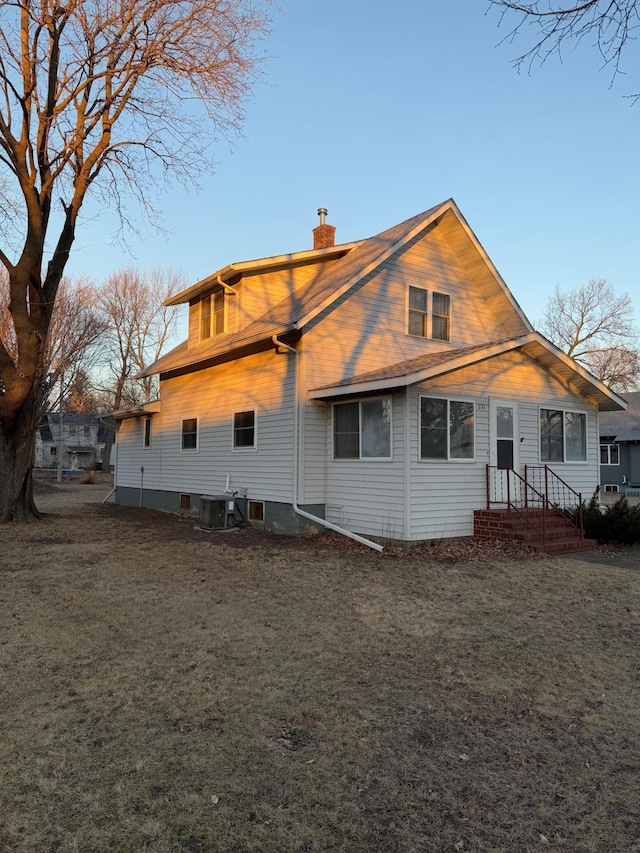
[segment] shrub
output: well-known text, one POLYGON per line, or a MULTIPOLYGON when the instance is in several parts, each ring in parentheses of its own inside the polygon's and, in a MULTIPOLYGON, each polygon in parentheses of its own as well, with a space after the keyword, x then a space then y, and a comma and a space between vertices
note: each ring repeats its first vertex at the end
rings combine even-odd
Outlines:
MULTIPOLYGON (((640 505, 630 506, 626 496, 622 495, 617 502, 603 510, 598 501, 597 493, 595 493, 589 502, 582 505, 584 531, 587 538, 596 539, 601 543, 610 542, 625 544, 634 544, 640 542, 640 505)), ((572 516, 576 521, 577 511, 573 511, 572 516)))

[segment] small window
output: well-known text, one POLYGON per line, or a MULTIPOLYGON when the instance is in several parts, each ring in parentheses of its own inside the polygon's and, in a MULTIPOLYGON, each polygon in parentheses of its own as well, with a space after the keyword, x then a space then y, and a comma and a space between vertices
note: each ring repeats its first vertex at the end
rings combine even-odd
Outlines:
POLYGON ((390 397, 377 399, 338 404, 333 405, 333 425, 334 459, 391 459, 391 420, 392 406, 390 397))
POLYGON ((151 445, 151 417, 145 417, 143 424, 143 447, 148 449, 151 445))
POLYGON ((76 426, 74 425, 70 425, 69 428, 69 434, 75 436, 76 434, 76 426))
POLYGON ((190 494, 181 493, 179 496, 180 506, 180 510, 191 510, 191 498, 190 494))
POLYGON ((475 455, 474 442, 474 402, 422 397, 420 401, 420 458, 424 460, 429 459, 456 460, 473 460, 475 455))
POLYGON ((620 489, 618 484, 605 484, 604 487, 604 492, 615 493, 619 493, 620 489))
POLYGON ((57 455, 57 447, 53 446, 51 447, 50 448, 50 455, 55 456, 57 455))
POLYGON ((578 462, 587 460, 586 422, 586 414, 569 411, 546 409, 540 408, 540 457, 542 462, 578 462))
POLYGON ((182 420, 181 441, 182 450, 193 450, 197 449, 198 443, 198 423, 197 418, 191 418, 182 420))
POLYGON ((84 426, 83 430, 84 432, 84 436, 86 437, 90 437, 91 431, 90 426, 84 426))
POLYGON ((448 295, 434 292, 432 298, 432 338, 436 340, 450 341, 450 296, 448 295))
POLYGON ((248 517, 250 522, 264 523, 264 502, 260 501, 250 500, 248 503, 248 517))
POLYGON ((233 448, 240 449, 255 448, 255 411, 249 410, 250 411, 239 412, 234 414, 233 429, 233 448))
POLYGON ((223 290, 219 289, 213 293, 203 298, 200 303, 200 337, 202 341, 225 332, 225 295, 223 290))
POLYGON ((422 288, 410 287, 409 288, 408 334, 416 336, 427 337, 427 303, 428 291, 422 288))
POLYGON ((619 465, 619 444, 600 444, 600 463, 603 465, 619 465))

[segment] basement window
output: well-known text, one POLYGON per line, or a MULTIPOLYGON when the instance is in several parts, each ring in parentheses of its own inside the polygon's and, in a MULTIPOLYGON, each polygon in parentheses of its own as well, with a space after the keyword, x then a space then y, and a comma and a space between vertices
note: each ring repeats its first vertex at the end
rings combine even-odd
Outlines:
POLYGON ((248 518, 250 522, 257 523, 264 523, 265 512, 265 505, 263 501, 248 500, 248 518))
POLYGON ((187 511, 191 509, 191 498, 190 494, 181 493, 179 496, 180 510, 187 510, 187 511))

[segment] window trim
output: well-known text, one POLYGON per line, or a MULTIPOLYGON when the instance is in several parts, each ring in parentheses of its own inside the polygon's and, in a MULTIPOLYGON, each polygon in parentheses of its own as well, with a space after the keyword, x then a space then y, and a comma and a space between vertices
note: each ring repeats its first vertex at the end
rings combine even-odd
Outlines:
MULTIPOLYGON (((447 343, 451 343, 451 335, 454 299, 451 293, 411 284, 407 284, 405 296, 405 332, 407 336, 424 340, 433 340, 438 342, 447 343), (448 337, 444 338, 436 338, 433 333, 434 305, 434 296, 440 296, 447 297, 449 301, 449 314, 446 316, 448 337), (410 289, 425 291, 426 297, 426 312, 421 312, 410 308, 410 289), (425 335, 412 334, 409 329, 409 319, 411 310, 424 315, 424 321, 425 335)), ((445 315, 438 314, 438 318, 444 318, 445 315)))
POLYGON ((392 395, 376 395, 357 398, 332 403, 331 410, 331 439, 332 461, 340 463, 381 462, 387 463, 394 461, 393 424, 394 407, 392 395), (376 401, 388 401, 390 410, 389 427, 389 441, 390 455, 382 457, 362 456, 362 403, 370 403, 376 401), (337 406, 358 403, 358 457, 336 457, 335 452, 335 410, 337 406))
POLYGON ((459 397, 446 397, 438 395, 428 394, 418 394, 418 413, 417 460, 419 463, 438 464, 444 463, 467 464, 476 462, 477 434, 476 435, 477 415, 477 406, 475 398, 459 397), (447 404, 447 428, 446 432, 447 440, 447 456, 443 458, 441 457, 422 457, 422 408, 421 401, 424 399, 444 400, 447 404), (450 452, 450 445, 451 441, 450 430, 450 406, 451 402, 458 403, 470 403, 473 407, 473 455, 469 457, 451 457, 450 452))
POLYGON ((613 466, 620 466, 620 444, 617 442, 600 442, 599 447, 599 451, 600 465, 613 466), (611 462, 611 448, 617 448, 618 462, 611 462), (608 460, 606 463, 601 460, 603 448, 607 448, 607 456, 608 460))
POLYGON ((589 462, 589 436, 588 431, 589 425, 588 412, 585 410, 565 408, 561 406, 550 404, 538 405, 538 451, 540 464, 570 465, 587 465, 589 462), (563 436, 563 460, 557 460, 543 459, 542 450, 542 435, 540 419, 542 410, 549 411, 560 411, 562 414, 563 436), (567 445, 566 414, 579 415, 585 416, 585 457, 582 459, 567 460, 567 454, 566 449, 567 445))
MULTIPOLYGON (((200 424, 198 416, 191 415, 190 417, 181 417, 180 444, 180 452, 183 453, 191 454, 199 452, 199 440, 200 424), (192 448, 184 448, 184 435, 185 437, 184 427, 185 421, 195 420, 196 424, 195 434, 196 438, 196 446, 192 448)), ((193 433, 188 433, 186 434, 190 435, 193 433)))
POLYGON ((143 419, 143 438, 142 443, 143 449, 151 449, 151 416, 145 416, 143 419))
POLYGON ((232 452, 236 453, 256 452, 258 447, 258 412, 256 407, 249 409, 234 411, 231 418, 231 438, 232 452), (245 414, 251 412, 254 417, 253 430, 253 445, 240 446, 236 445, 236 429, 235 420, 237 415, 245 414))
POLYGON ((199 300, 199 306, 198 322, 199 340, 201 343, 209 341, 226 333, 228 329, 228 302, 225 290, 221 288, 217 288, 199 300), (219 292, 222 298, 223 324, 223 331, 215 333, 215 320, 214 301, 215 297, 219 292), (203 305, 209 304, 209 334, 203 337, 203 305))
POLYGON ((442 293, 438 291, 431 291, 430 339, 442 342, 450 342, 451 338, 452 299, 451 295, 446 293, 442 293), (446 321, 447 338, 436 338, 433 331, 434 324, 434 320, 436 317, 447 320, 446 321), (436 314, 434 307, 435 296, 440 296, 448 298, 448 315, 436 314))
POLYGON ((265 501, 250 499, 247 502, 247 520, 252 524, 264 525, 265 521, 265 501), (252 511, 259 508, 261 517, 262 518, 256 518, 252 517, 252 511))

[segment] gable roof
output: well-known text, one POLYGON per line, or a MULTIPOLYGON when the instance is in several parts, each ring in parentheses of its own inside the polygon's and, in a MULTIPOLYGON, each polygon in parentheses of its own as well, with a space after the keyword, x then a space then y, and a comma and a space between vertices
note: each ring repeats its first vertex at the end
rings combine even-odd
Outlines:
MULTIPOLYGON (((501 319, 508 333, 515 335, 531 332, 533 328, 465 220, 452 198, 402 222, 366 240, 338 247, 345 250, 340 258, 322 269, 316 277, 238 332, 213 339, 206 344, 191 348, 184 342, 138 375, 142 376, 200 368, 213 360, 229 360, 240 355, 242 349, 263 344, 262 349, 268 348, 273 335, 281 336, 289 332, 299 332, 317 316, 419 234, 441 223, 446 232, 446 239, 453 244, 465 267, 501 319)), ((187 293, 192 297, 215 285, 215 274, 165 303, 174 305, 176 300, 187 301, 187 293)), ((252 270, 262 263, 268 266, 275 259, 248 262, 252 270)), ((242 265, 230 265, 237 270, 242 265)))
POLYGON ((531 332, 525 335, 469 347, 426 354, 312 390, 309 396, 313 399, 329 400, 349 395, 366 394, 406 387, 445 375, 496 357, 514 350, 521 350, 544 366, 580 394, 591 399, 598 407, 599 411, 612 411, 624 409, 626 405, 624 400, 613 392, 599 380, 537 332, 531 332))
POLYGON ((600 436, 612 436, 618 441, 640 441, 640 392, 629 392, 625 395, 628 407, 626 411, 609 412, 602 415, 599 421, 600 436))

